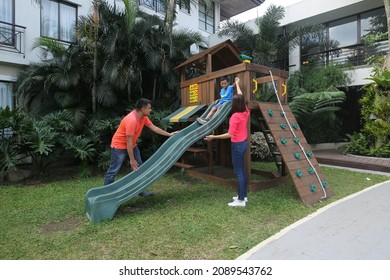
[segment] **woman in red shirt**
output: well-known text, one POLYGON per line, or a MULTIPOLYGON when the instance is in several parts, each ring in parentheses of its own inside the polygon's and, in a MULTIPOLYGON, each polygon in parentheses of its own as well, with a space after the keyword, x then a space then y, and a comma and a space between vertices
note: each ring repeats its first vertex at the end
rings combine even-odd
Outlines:
POLYGON ((233 198, 233 202, 227 204, 230 206, 245 206, 247 199, 247 177, 245 169, 245 156, 247 149, 247 123, 250 115, 250 111, 246 105, 246 102, 239 85, 239 78, 237 76, 235 80, 237 90, 237 94, 233 96, 232 107, 232 115, 229 121, 229 128, 227 133, 216 135, 209 135, 205 137, 206 142, 215 139, 231 139, 231 147, 232 161, 235 173, 237 177, 238 192, 238 196, 233 198))

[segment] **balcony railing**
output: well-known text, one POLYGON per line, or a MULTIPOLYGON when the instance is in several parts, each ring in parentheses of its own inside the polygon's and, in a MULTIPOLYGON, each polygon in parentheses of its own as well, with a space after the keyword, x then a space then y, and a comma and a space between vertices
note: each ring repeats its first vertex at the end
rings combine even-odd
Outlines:
POLYGON ((306 65, 310 65, 321 66, 326 65, 330 63, 334 63, 343 65, 348 66, 355 66, 366 65, 366 59, 374 55, 385 55, 389 52, 388 41, 386 40, 384 41, 380 41, 372 45, 358 44, 330 50, 324 51, 314 52, 307 54, 301 55, 301 64, 306 65))
POLYGON ((0 21, 0 51, 5 51, 17 53, 21 54, 25 57, 26 39, 25 33, 26 31, 26 27, 21 26, 0 21))

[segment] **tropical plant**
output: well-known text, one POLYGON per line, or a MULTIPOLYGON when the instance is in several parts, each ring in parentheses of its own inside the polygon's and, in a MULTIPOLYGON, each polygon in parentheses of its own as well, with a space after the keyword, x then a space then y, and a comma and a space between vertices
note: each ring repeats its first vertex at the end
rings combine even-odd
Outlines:
MULTIPOLYGON (((148 128, 143 133, 139 143, 139 145, 142 150, 143 159, 145 160, 151 156, 161 145, 167 138, 158 134, 151 132, 148 128)), ((153 110, 149 118, 155 125, 165 130, 169 130, 173 125, 172 123, 163 121, 163 118, 169 115, 172 111, 160 110, 153 110)))
MULTIPOLYGON (((387 33, 388 45, 390 48, 390 0, 383 0, 384 3, 387 22, 387 33)), ((390 52, 388 52, 385 59, 383 63, 383 69, 387 69, 390 70, 390 52)))
POLYGON ((341 127, 342 121, 338 114, 346 97, 344 92, 340 91, 338 87, 345 88, 350 81, 350 77, 337 65, 329 65, 325 67, 305 67, 291 74, 288 81, 289 97, 289 105, 301 128, 306 138, 309 143, 336 142, 342 138, 341 133, 341 127))
POLYGON ((296 96, 298 96, 304 93, 311 92, 337 91, 337 88, 346 88, 351 81, 350 76, 338 65, 331 64, 324 67, 318 67, 314 66, 310 67, 302 67, 301 69, 290 74, 288 82, 288 96, 290 101, 296 96))
POLYGON ((26 116, 23 110, 19 108, 12 110, 8 106, 4 109, 0 107, 0 129, 1 133, 0 152, 0 171, 5 172, 11 169, 15 169, 17 165, 23 157, 23 153, 21 150, 21 145, 20 137, 24 134, 20 135, 18 133, 23 130, 27 127, 31 120, 25 117, 26 116))
POLYGON ((40 116, 52 111, 67 108, 78 108, 86 113, 86 117, 100 110, 112 112, 111 108, 115 107, 115 111, 120 114, 141 96, 152 100, 165 99, 176 103, 180 79, 178 74, 170 70, 190 56, 190 46, 195 43, 200 43, 204 41, 201 34, 182 29, 167 33, 164 28, 164 21, 157 16, 151 16, 137 11, 137 6, 132 0, 124 0, 125 10, 121 9, 102 0, 96 0, 93 5, 98 8, 93 15, 80 17, 77 27, 75 42, 68 47, 64 47, 60 43, 50 39, 39 39, 34 46, 41 49, 43 61, 27 68, 19 74, 15 89, 21 105, 30 108, 32 104, 41 103, 39 107, 40 116))
POLYGON ((362 105, 362 117, 364 121, 364 126, 363 131, 367 134, 375 138, 375 148, 378 149, 389 142, 390 138, 390 71, 386 69, 384 71, 382 68, 376 67, 373 74, 370 78, 373 82, 362 87, 365 91, 364 96, 359 100, 362 105))
MULTIPOLYGON (((182 29, 168 32, 164 27, 164 22, 157 15, 148 15, 136 10, 133 2, 127 0, 124 12, 118 11, 115 5, 111 6, 102 1, 99 5, 99 38, 96 47, 99 53, 98 68, 102 70, 98 73, 98 82, 96 86, 97 101, 105 107, 123 106, 120 111, 129 107, 130 102, 142 96, 153 101, 163 98, 172 100, 173 95, 176 100, 179 81, 178 74, 170 70, 190 56, 190 45, 203 42, 202 36, 198 33, 182 29)), ((93 17, 81 17, 77 30, 79 44, 84 44, 86 49, 93 50, 95 46, 93 42, 93 17)))
POLYGON ((341 122, 335 113, 341 109, 339 105, 345 101, 345 93, 340 91, 334 91, 332 92, 319 92, 307 93, 294 97, 293 101, 289 103, 289 105, 296 118, 303 133, 308 143, 337 142, 340 138, 340 132, 341 122))
MULTIPOLYGON (((163 109, 178 106, 180 76, 171 69, 189 57, 191 44, 204 42, 201 35, 187 30, 174 30, 168 33, 164 26, 164 21, 158 17, 145 14, 137 10, 137 4, 130 0, 123 0, 126 9, 119 9, 114 1, 113 6, 103 0, 94 0, 94 13, 78 20, 75 42, 66 47, 57 41, 40 37, 33 46, 41 51, 42 62, 30 65, 18 74, 14 90, 21 108, 25 109, 26 118, 32 122, 26 128, 25 138, 22 142, 25 151, 32 152, 34 162, 39 169, 46 169, 56 154, 86 163, 99 161, 103 166, 108 158, 101 156, 106 154, 113 134, 119 122, 118 118, 127 112, 139 97, 149 98, 163 109)), ((150 138, 156 148, 163 139, 150 138)))
POLYGON ((18 162, 17 155, 18 157, 18 148, 15 142, 15 135, 13 134, 11 129, 14 122, 13 119, 18 116, 18 110, 11 110, 8 106, 5 108, 0 108, 0 133, 1 131, 0 140, 1 140, 0 145, 0 172, 5 172, 11 169, 11 168, 15 168, 18 162))
POLYGON ((368 134, 363 131, 358 133, 356 132, 351 135, 349 134, 345 135, 347 136, 348 144, 343 147, 343 153, 347 154, 348 153, 352 154, 368 156, 381 157, 390 158, 390 142, 383 143, 382 145, 378 146, 375 145, 375 140, 373 136, 368 134))
POLYGON ((343 147, 343 153, 348 154, 348 153, 352 154, 361 155, 368 155, 369 153, 369 148, 371 144, 372 141, 367 136, 362 133, 361 133, 356 132, 351 135, 352 134, 346 134, 347 140, 348 140, 348 144, 343 147))
POLYGON ((241 23, 236 20, 231 20, 224 22, 218 34, 220 37, 225 36, 229 36, 240 50, 243 53, 252 57, 253 57, 253 62, 262 65, 282 68, 286 68, 289 66, 281 64, 288 59, 289 49, 292 49, 299 44, 299 39, 301 35, 316 31, 323 27, 320 25, 306 25, 297 27, 291 30, 287 30, 282 33, 280 21, 285 16, 285 11, 282 6, 270 5, 264 15, 256 20, 257 27, 258 27, 257 33, 244 23, 241 23))
POLYGON ((9 139, 3 139, 0 143, 0 172, 8 172, 6 171, 13 169, 11 168, 15 168, 18 163, 18 152, 16 148, 16 145, 13 145, 12 141, 9 139))

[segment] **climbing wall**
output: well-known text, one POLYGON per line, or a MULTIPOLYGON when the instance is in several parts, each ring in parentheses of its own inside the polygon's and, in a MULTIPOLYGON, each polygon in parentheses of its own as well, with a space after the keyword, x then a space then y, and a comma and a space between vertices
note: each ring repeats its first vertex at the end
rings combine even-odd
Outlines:
POLYGON ((300 129, 295 118, 288 105, 282 105, 282 107, 277 103, 264 103, 260 102, 258 103, 265 125, 272 136, 275 144, 292 179, 298 193, 303 203, 308 206, 333 195, 325 178, 320 169, 317 161, 301 130, 300 129))

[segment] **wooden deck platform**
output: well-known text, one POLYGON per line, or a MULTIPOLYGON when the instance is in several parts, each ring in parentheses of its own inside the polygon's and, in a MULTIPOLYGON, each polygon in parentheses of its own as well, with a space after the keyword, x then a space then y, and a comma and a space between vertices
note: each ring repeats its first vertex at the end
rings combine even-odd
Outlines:
POLYGON ((347 155, 342 154, 339 150, 318 150, 313 152, 315 155, 317 160, 320 164, 324 164, 338 166, 360 169, 390 173, 390 158, 380 158, 361 156, 347 154, 347 155))

